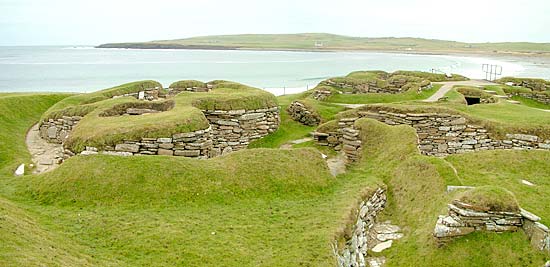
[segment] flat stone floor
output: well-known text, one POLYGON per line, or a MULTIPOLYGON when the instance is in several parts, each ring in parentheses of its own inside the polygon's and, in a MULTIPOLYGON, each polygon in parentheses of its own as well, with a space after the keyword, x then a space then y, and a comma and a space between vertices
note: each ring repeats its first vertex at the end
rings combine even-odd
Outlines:
POLYGON ((34 124, 28 132, 26 137, 26 141, 27 147, 32 157, 35 167, 32 174, 38 174, 53 170, 59 166, 60 161, 63 157, 63 148, 61 144, 53 144, 47 142, 39 136, 39 131, 38 124, 34 124))

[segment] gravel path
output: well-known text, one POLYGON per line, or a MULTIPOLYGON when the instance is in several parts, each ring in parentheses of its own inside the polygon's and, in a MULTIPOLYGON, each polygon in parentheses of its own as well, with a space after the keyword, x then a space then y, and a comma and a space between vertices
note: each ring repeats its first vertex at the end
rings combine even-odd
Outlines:
POLYGON ((333 157, 327 159, 327 164, 331 173, 334 177, 338 175, 346 172, 345 157, 343 153, 338 153, 337 156, 333 157))
POLYGON ((436 82, 433 84, 442 84, 443 86, 435 93, 430 97, 422 101, 426 102, 435 102, 437 101, 441 98, 448 92, 456 85, 477 86, 493 85, 497 85, 495 83, 483 80, 470 80, 468 81, 446 82, 436 82))
POLYGON ((39 136, 38 124, 35 124, 28 132, 26 137, 26 141, 27 147, 32 157, 32 161, 33 161, 36 167, 33 171, 34 174, 38 174, 46 172, 54 169, 58 167, 61 160, 63 156, 63 148, 61 144, 53 144, 47 142, 39 136))

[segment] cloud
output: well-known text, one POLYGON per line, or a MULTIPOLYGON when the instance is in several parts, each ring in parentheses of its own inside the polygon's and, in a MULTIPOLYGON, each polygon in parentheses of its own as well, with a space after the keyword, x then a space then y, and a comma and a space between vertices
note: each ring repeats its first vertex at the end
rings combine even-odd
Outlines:
POLYGON ((477 42, 494 41, 527 41, 550 42, 550 36, 544 26, 550 25, 550 16, 546 16, 545 11, 550 10, 550 2, 543 0, 532 0, 527 4, 520 5, 514 0, 493 0, 481 1, 477 0, 449 1, 422 0, 418 1, 395 0, 391 1, 357 0, 324 1, 302 0, 259 1, 245 0, 221 1, 217 0, 186 1, 166 0, 149 1, 111 0, 85 1, 81 0, 0 0, 0 8, 4 11, 0 21, 0 44, 96 44, 108 42, 139 41, 180 38, 200 35, 250 33, 275 33, 326 32, 358 36, 405 36, 477 42))

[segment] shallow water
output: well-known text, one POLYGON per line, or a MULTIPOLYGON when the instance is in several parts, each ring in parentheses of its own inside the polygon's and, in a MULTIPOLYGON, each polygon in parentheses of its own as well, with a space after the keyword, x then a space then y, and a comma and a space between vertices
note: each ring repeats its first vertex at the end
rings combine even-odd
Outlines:
POLYGON ((550 78, 550 68, 546 65, 541 65, 527 62, 499 59, 499 60, 476 57, 397 54, 365 52, 292 52, 270 51, 222 51, 200 50, 138 50, 116 49, 97 49, 90 47, 0 47, 0 91, 69 91, 88 92, 110 87, 127 82, 148 79, 158 80, 166 87, 172 82, 183 79, 195 79, 205 81, 220 79, 235 81, 261 88, 265 88, 277 94, 297 92, 313 87, 320 81, 329 77, 343 75, 356 70, 376 70, 394 71, 399 69, 428 71, 438 69, 444 72, 458 73, 474 78, 485 77, 480 67, 484 63, 498 64, 503 66, 503 75, 511 75, 550 78))

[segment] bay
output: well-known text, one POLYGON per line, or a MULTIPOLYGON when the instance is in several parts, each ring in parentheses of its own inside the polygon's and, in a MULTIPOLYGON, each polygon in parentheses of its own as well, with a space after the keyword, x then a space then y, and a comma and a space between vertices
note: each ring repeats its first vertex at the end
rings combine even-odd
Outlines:
POLYGON ((391 53, 359 52, 311 52, 208 50, 141 50, 119 49, 100 49, 89 47, 56 46, 44 47, 28 46, 26 47, 0 47, 0 91, 5 92, 57 91, 70 92, 90 92, 133 81, 150 79, 159 81, 166 87, 176 80, 191 79, 206 81, 220 79, 234 81, 265 89, 278 95, 302 91, 313 87, 319 82, 330 77, 344 75, 355 70, 382 70, 386 71, 405 70, 430 71, 434 69, 444 72, 458 73, 473 78, 484 78, 481 65, 486 63, 501 65, 503 69, 503 75, 536 77, 550 79, 550 69, 546 62, 537 63, 536 60, 525 60, 514 58, 494 58, 462 56, 399 54, 391 53))

